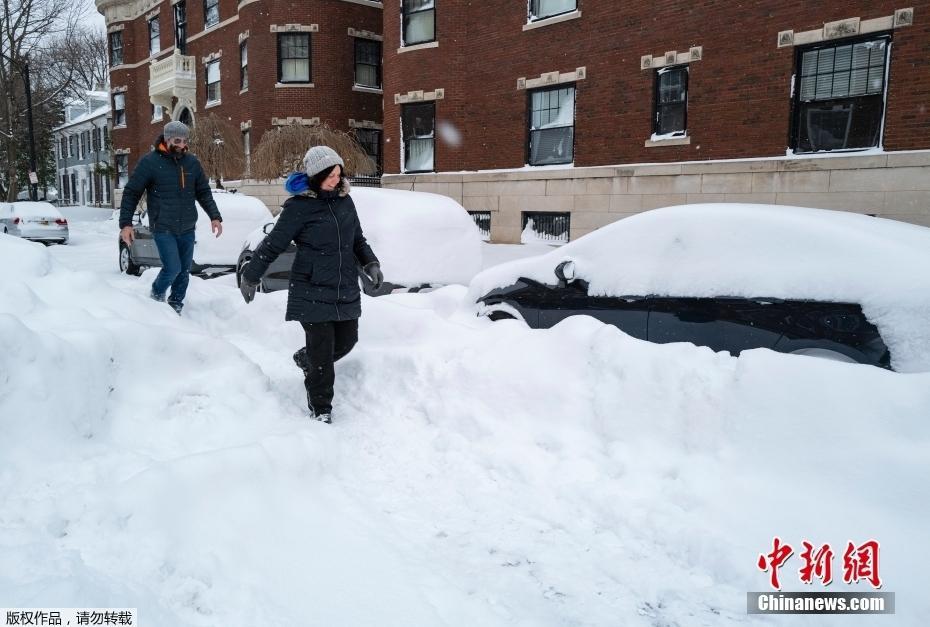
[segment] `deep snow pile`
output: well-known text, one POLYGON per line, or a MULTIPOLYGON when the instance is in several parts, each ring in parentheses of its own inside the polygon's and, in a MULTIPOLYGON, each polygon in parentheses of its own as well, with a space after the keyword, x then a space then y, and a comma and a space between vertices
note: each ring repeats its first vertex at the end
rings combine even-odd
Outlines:
POLYGON ((878 327, 892 354, 894 368, 903 372, 930 371, 930 228, 840 211, 785 206, 732 203, 709 203, 668 207, 640 213, 604 227, 543 256, 490 268, 474 278, 470 287, 472 302, 495 287, 511 285, 520 276, 555 285, 554 268, 563 260, 574 260, 576 277, 588 281, 591 295, 666 295, 686 297, 734 296, 817 300, 860 304, 869 320, 878 327))
MULTIPOLYGON (((364 300, 360 346, 337 367, 336 421, 331 427, 305 420, 301 380, 289 357, 302 339, 296 323, 283 324, 285 293, 262 294, 246 308, 231 278, 192 280, 184 319, 146 297, 154 270, 135 280, 112 272, 72 270, 52 257, 76 254, 74 247, 50 249, 0 235, 0 263, 9 278, 0 283, 0 596, 6 606, 137 607, 145 625, 715 625, 724 624, 847 625, 850 617, 750 617, 745 614, 745 592, 766 589, 767 576, 754 565, 777 534, 791 544, 881 540, 884 589, 899 595, 894 625, 922 625, 930 606, 922 587, 928 502, 930 377, 754 350, 736 359, 689 345, 650 345, 587 318, 575 318, 546 331, 476 319, 463 303, 465 287, 364 300)), ((781 571, 785 589, 799 589, 797 558, 781 571)), ((836 582, 830 590, 871 589, 836 582)))

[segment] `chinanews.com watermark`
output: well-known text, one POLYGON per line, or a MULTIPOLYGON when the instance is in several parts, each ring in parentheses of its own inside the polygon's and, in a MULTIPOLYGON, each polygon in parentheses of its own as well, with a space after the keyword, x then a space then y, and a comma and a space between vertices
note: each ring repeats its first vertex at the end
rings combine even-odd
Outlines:
MULTIPOLYGON (((849 585, 867 582, 874 591, 825 591, 781 592, 780 572, 794 554, 794 548, 776 536, 773 540, 771 552, 759 555, 756 565, 759 570, 768 574, 768 582, 774 592, 747 592, 747 614, 895 614, 895 596, 893 592, 879 591, 883 584, 880 572, 880 543, 873 539, 860 544, 850 541, 846 543, 842 555, 842 583, 849 585)), ((802 584, 813 585, 815 581, 825 588, 834 582, 834 551, 829 543, 818 546, 804 539, 800 545, 804 548, 798 556, 801 564, 797 571, 798 578, 802 584)))

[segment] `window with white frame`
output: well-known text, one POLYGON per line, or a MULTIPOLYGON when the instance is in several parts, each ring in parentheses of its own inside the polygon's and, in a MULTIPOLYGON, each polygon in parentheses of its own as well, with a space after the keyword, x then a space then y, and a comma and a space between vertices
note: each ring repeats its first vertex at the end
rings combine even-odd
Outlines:
POLYGON ((573 159, 573 148, 575 97, 575 86, 571 86, 532 90, 528 94, 529 103, 528 158, 529 165, 543 165, 571 163, 573 159))
POLYGON ((204 0, 204 29, 209 28, 218 24, 220 20, 219 15, 219 0, 204 0))
POLYGON ((654 135, 672 137, 685 135, 687 128, 687 98, 689 70, 687 66, 661 67, 656 73, 654 112, 654 135))
POLYGON ((125 99, 125 93, 118 93, 113 95, 113 123, 115 127, 124 126, 126 125, 125 99))
POLYGON ((158 105, 152 104, 152 121, 157 122, 162 120, 164 115, 164 108, 162 105, 158 105))
POLYGON ((381 65, 382 47, 381 42, 360 38, 355 38, 355 84, 359 86, 381 89, 381 65))
POLYGON ((533 21, 571 12, 577 10, 577 0, 530 0, 529 7, 529 19, 533 21))
POLYGON ((402 125, 404 160, 404 172, 429 172, 434 170, 434 155, 435 103, 431 102, 424 103, 406 104, 402 106, 402 125))
POLYGON ((792 148, 799 152, 808 152, 871 148, 879 145, 883 118, 887 60, 891 36, 881 35, 853 40, 818 44, 798 49, 796 88, 792 126, 792 148))
POLYGON ((117 66, 123 64, 123 48, 122 31, 116 31, 109 34, 110 66, 117 66))
POLYGON ((149 56, 154 55, 160 51, 160 26, 158 17, 155 17, 148 21, 149 45, 149 56))
POLYGON ((310 33, 289 33, 278 35, 278 83, 311 83, 310 33))
POLYGON ((206 92, 206 103, 209 104, 219 102, 221 98, 220 83, 220 61, 216 60, 207 63, 205 72, 206 92))
POLYGON ((435 0, 402 0, 402 45, 407 46, 435 41, 436 18, 435 13, 435 0))

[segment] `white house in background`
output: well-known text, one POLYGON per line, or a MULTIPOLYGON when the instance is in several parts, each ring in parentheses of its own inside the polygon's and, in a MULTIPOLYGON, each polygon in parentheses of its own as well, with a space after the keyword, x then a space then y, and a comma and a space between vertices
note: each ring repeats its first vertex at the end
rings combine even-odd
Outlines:
POLYGON ((112 159, 110 137, 111 114, 109 91, 87 91, 85 97, 74 101, 65 106, 64 124, 54 129, 55 148, 57 159, 57 177, 60 203, 105 206, 112 204, 111 183, 112 159))

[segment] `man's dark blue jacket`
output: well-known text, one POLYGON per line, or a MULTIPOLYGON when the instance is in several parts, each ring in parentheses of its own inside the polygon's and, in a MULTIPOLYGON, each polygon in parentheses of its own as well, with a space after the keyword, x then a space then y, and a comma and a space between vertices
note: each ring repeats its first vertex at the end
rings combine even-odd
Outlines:
POLYGON ((156 142, 156 148, 141 159, 125 187, 121 202, 119 224, 120 228, 132 225, 132 217, 143 193, 147 192, 147 209, 150 229, 154 232, 166 232, 181 234, 194 230, 197 219, 195 200, 199 202, 211 220, 222 220, 209 188, 209 182, 197 158, 187 153, 177 154, 170 153, 161 135, 156 142))

